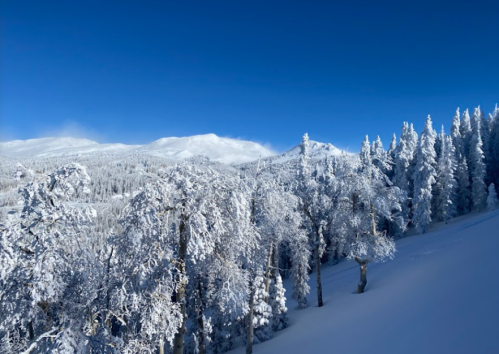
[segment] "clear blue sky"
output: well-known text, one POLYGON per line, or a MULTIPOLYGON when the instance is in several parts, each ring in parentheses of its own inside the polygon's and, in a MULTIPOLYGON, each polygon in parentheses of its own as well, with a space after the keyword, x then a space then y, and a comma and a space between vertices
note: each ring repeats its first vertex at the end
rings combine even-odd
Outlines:
POLYGON ((269 143, 279 151, 298 144, 304 131, 314 139, 357 151, 365 134, 381 136, 386 147, 393 132, 398 134, 403 120, 413 121, 419 132, 428 113, 436 124, 449 124, 456 107, 473 107, 479 104, 488 113, 499 99, 499 1, 492 1, 255 1, 131 1, 39 1, 2 1, 1 14, 1 68, 0 135, 2 140, 23 139, 64 133, 84 134, 104 142, 145 143, 163 137, 211 133, 269 143))

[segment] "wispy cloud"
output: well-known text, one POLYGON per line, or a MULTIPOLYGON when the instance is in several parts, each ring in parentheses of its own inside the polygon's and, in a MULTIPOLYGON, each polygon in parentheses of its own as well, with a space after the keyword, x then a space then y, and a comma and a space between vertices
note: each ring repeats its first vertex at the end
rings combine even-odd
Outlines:
POLYGON ((99 142, 100 143, 106 142, 106 135, 91 128, 86 127, 80 123, 76 121, 72 120, 65 120, 60 126, 56 127, 52 127, 48 129, 44 130, 39 133, 39 137, 64 137, 83 138, 99 142))

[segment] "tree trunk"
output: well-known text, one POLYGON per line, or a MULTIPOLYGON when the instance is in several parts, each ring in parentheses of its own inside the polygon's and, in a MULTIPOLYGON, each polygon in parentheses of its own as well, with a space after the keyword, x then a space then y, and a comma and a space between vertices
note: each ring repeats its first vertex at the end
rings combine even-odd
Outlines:
POLYGON ((199 342, 198 346, 199 354, 205 354, 204 325, 203 313, 204 307, 203 309, 202 290, 202 286, 201 279, 202 278, 198 277, 198 294, 199 298, 198 311, 198 332, 199 342))
POLYGON ((180 311, 182 318, 182 323, 174 337, 173 346, 173 354, 184 354, 184 338, 186 331, 186 320, 187 316, 186 311, 186 288, 187 284, 186 273, 186 267, 187 249, 188 237, 186 231, 185 218, 182 217, 179 228, 179 247, 178 256, 176 264, 176 267, 178 283, 177 290, 175 294, 175 302, 180 303, 180 311))
POLYGON ((253 282, 251 279, 250 286, 250 296, 249 303, 248 324, 247 337, 246 350, 246 354, 252 354, 253 343, 254 331, 253 321, 254 311, 254 298, 255 292, 253 288, 253 282))
POLYGON ((320 245, 317 241, 317 243, 315 247, 315 253, 314 251, 315 257, 315 264, 317 280, 317 293, 318 307, 323 307, 322 290, 321 278, 320 267, 320 252, 319 247, 320 249, 320 245))
POLYGON ((312 224, 313 230, 315 234, 315 243, 314 252, 315 264, 317 280, 317 291, 318 307, 323 307, 322 292, 322 288, 320 270, 320 234, 321 230, 320 229, 322 226, 317 227, 311 214, 307 206, 308 205, 304 205, 304 209, 305 213, 309 218, 312 224))
POLYGON ((270 282, 271 268, 271 264, 273 248, 272 242, 269 243, 269 248, 267 258, 266 276, 265 281, 265 290, 267 294, 265 301, 268 305, 269 301, 269 296, 270 282))
POLYGON ((159 349, 159 354, 164 354, 164 344, 162 339, 160 340, 159 349))
POLYGON ((357 259, 356 260, 360 266, 360 278, 359 283, 357 289, 357 294, 365 293, 364 292, 365 288, 367 284, 367 266, 368 262, 366 261, 361 261, 357 259))

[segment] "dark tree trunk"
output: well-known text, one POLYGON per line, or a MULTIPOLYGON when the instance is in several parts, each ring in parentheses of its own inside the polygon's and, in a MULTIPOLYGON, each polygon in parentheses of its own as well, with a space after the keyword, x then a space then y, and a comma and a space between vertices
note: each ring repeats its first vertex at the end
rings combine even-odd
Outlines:
POLYGON ((359 294, 364 293, 366 285, 367 285, 367 266, 368 262, 366 261, 361 261, 357 259, 355 260, 359 263, 360 269, 360 278, 357 289, 357 294, 359 294))
POLYGON ((317 293, 318 307, 323 307, 322 291, 320 263, 320 252, 319 248, 320 246, 318 241, 315 247, 315 263, 317 282, 317 293))
POLYGON ((247 337, 246 350, 246 354, 252 354, 253 343, 254 331, 253 323, 254 309, 254 296, 253 281, 251 281, 250 284, 250 294, 249 305, 248 322, 247 337))
POLYGON ((198 311, 198 319, 197 317, 198 325, 198 330, 199 344, 198 346, 199 354, 205 354, 205 348, 204 327, 203 312, 204 310, 202 296, 202 285, 200 277, 198 279, 198 294, 199 298, 198 311))
POLYGON ((270 286, 271 264, 272 259, 273 247, 272 243, 270 241, 269 248, 267 258, 266 272, 265 279, 265 290, 267 294, 265 301, 268 305, 269 301, 269 292, 270 286))
POLYGON ((187 317, 186 310, 186 287, 187 283, 186 276, 186 265, 187 251, 188 237, 186 231, 185 218, 182 216, 179 229, 179 249, 176 267, 178 282, 177 290, 175 294, 175 301, 180 304, 180 310, 182 318, 182 322, 180 327, 174 337, 173 346, 173 354, 184 354, 184 338, 186 331, 186 321, 187 317))

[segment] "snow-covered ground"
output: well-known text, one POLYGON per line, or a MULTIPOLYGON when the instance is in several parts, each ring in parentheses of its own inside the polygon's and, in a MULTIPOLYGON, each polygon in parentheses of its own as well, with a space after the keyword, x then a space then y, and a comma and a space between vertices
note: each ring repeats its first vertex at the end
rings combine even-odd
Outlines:
MULTIPOLYGON (((254 353, 321 353, 442 354, 499 353, 499 262, 497 258, 499 247, 499 210, 492 212, 468 216, 453 220, 447 225, 437 225, 427 234, 408 237, 398 241, 396 258, 385 263, 369 265, 367 292, 361 295, 353 294, 358 278, 358 265, 353 261, 346 261, 331 267, 324 267, 322 271, 324 308, 316 308, 315 281, 311 281, 310 307, 304 310, 295 310, 295 301, 288 301, 290 324, 288 328, 278 333, 269 341, 254 346, 254 353)), ((239 347, 233 353, 243 353, 245 348, 239 347)), ((315 273, 310 277, 315 280, 315 273)))

